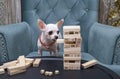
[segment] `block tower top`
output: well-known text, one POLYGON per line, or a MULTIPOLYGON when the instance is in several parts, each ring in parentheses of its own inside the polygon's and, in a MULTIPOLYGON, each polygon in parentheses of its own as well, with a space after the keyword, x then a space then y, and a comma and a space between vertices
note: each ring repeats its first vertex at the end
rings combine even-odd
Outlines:
POLYGON ((69 26, 71 27, 67 26, 65 26, 63 27, 64 31, 63 29, 64 33, 64 38, 81 38, 80 33, 80 26, 69 26))

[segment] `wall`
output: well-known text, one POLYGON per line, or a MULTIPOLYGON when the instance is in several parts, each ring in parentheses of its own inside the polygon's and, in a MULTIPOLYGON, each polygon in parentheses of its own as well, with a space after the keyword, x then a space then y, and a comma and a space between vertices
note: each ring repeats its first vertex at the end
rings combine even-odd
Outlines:
POLYGON ((100 7, 99 18, 99 22, 104 24, 111 25, 116 27, 120 27, 120 0, 100 0, 100 7))
POLYGON ((19 0, 0 0, 0 25, 10 24, 13 23, 17 23, 21 22, 21 1, 19 0))

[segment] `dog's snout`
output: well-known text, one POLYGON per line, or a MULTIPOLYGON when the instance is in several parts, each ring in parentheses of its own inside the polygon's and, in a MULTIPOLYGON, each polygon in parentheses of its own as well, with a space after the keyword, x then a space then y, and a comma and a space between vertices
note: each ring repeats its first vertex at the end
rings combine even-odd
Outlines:
POLYGON ((58 36, 55 36, 55 39, 58 39, 58 36))

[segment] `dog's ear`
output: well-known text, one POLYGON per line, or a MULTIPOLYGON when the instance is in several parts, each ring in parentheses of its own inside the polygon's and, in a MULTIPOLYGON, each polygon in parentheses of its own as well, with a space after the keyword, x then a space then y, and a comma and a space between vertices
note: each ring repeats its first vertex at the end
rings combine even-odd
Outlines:
POLYGON ((45 29, 46 24, 40 19, 38 19, 38 28, 39 26, 40 30, 44 31, 42 30, 46 30, 45 29))
POLYGON ((56 23, 59 29, 60 26, 61 27, 64 21, 64 19, 62 19, 56 23))

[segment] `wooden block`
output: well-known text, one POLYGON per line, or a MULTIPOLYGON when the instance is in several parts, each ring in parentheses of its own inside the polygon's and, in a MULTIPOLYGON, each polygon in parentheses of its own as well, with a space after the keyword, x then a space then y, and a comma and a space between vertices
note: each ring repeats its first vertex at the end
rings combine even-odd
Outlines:
POLYGON ((66 53, 68 54, 64 53, 64 57, 80 57, 82 55, 78 54, 76 54, 70 53, 71 54, 66 53))
POLYGON ((13 75, 25 72, 27 70, 25 69, 18 70, 20 69, 16 70, 14 70, 8 71, 8 73, 9 75, 13 75))
POLYGON ((25 58, 25 61, 28 62, 33 62, 35 60, 31 58, 25 58))
POLYGON ((48 75, 51 76, 53 75, 53 72, 50 71, 48 75))
POLYGON ((25 68, 27 67, 20 64, 15 65, 17 66, 12 66, 7 68, 8 71, 16 70, 20 71, 18 70, 22 70, 27 69, 25 68))
POLYGON ((64 63, 64 66, 66 66, 69 67, 67 66, 72 67, 80 67, 80 63, 64 63))
POLYGON ((30 58, 26 58, 25 61, 26 63, 25 64, 26 68, 30 67, 33 63, 34 59, 30 58))
POLYGON ((69 31, 77 30, 75 31, 80 31, 80 26, 64 26, 63 29, 67 31, 68 29, 68 31, 71 30, 69 31))
POLYGON ((81 57, 65 57, 64 55, 64 60, 81 60, 81 57))
POLYGON ((23 55, 21 56, 19 56, 18 59, 18 63, 19 63, 24 66, 25 66, 25 56, 23 55))
POLYGON ((57 43, 64 43, 64 39, 57 39, 57 43))
POLYGON ((80 67, 67 67, 66 71, 67 70, 80 70, 80 67))
POLYGON ((14 66, 19 62, 16 60, 12 61, 11 61, 3 64, 4 69, 11 66, 14 66))
POLYGON ((96 64, 97 64, 97 60, 93 60, 89 61, 85 63, 82 64, 83 68, 85 69, 90 67, 96 64))
POLYGON ((36 58, 34 62, 33 63, 33 67, 38 67, 40 63, 41 59, 40 58, 36 58))
POLYGON ((49 71, 45 71, 45 76, 49 76, 49 71))
POLYGON ((72 52, 76 53, 80 53, 81 50, 80 47, 74 47, 76 48, 73 47, 71 48, 64 48, 64 52, 67 53, 69 53, 70 50, 70 53, 74 53, 72 52))
POLYGON ((42 68, 40 71, 41 74, 44 74, 45 72, 44 68, 43 70, 42 68))
POLYGON ((1 67, 0 65, 0 69, 5 69, 6 67, 2 65, 1 67))
POLYGON ((26 68, 30 67, 33 63, 31 62, 26 62, 25 65, 26 68))
POLYGON ((56 75, 60 73, 59 70, 55 70, 55 72, 54 72, 56 75))
POLYGON ((4 69, 0 69, 0 74, 4 74, 5 72, 5 70, 4 69))

